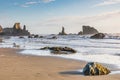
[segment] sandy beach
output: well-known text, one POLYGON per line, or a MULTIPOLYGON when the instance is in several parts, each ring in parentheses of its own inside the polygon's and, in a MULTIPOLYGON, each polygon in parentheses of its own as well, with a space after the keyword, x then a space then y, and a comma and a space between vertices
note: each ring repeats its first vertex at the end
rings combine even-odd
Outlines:
POLYGON ((50 57, 41 57, 33 56, 23 55, 17 54, 19 50, 13 49, 0 48, 0 80, 74 80, 72 79, 79 80, 120 80, 120 74, 109 75, 101 76, 85 76, 80 73, 77 72, 77 70, 81 69, 85 66, 86 62, 73 60, 67 59, 58 58, 50 57))

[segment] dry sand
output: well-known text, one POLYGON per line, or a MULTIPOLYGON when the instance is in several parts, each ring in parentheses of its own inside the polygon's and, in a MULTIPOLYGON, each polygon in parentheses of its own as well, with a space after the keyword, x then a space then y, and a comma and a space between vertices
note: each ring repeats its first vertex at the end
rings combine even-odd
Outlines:
POLYGON ((11 49, 5 49, 1 48, 0 51, 0 80, 120 80, 120 74, 100 76, 83 76, 82 74, 75 71, 73 70, 77 70, 83 68, 85 66, 86 62, 80 61, 71 60, 59 58, 49 57, 40 57, 34 56, 20 55, 15 53, 19 50, 11 49))

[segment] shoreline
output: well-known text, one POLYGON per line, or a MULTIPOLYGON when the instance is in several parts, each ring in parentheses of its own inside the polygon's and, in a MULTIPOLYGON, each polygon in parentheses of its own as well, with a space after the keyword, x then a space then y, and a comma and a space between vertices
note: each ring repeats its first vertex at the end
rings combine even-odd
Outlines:
POLYGON ((4 48, 0 48, 0 80, 71 80, 75 79, 76 80, 108 80, 119 80, 120 78, 120 74, 116 74, 100 76, 85 76, 80 73, 80 71, 78 74, 78 70, 82 69, 85 66, 86 62, 82 61, 73 60, 69 59, 66 59, 51 57, 38 56, 22 55, 17 52, 21 51, 18 49, 4 48))
MULTIPOLYGON (((61 56, 57 55, 53 54, 55 55, 46 55, 48 56, 44 55, 41 55, 29 54, 20 53, 20 51, 24 51, 24 49, 22 49, 17 53, 20 55, 26 56, 24 55, 28 56, 39 57, 45 57, 58 58, 62 59, 73 60, 78 62, 82 62, 81 61, 85 63, 91 62, 86 60, 81 60, 70 58, 63 57, 60 55, 61 56)), ((115 71, 119 70, 120 72, 120 67, 117 66, 113 64, 109 64, 100 62, 97 62, 105 66, 111 70, 111 71, 115 71)))
MULTIPOLYGON (((80 60, 68 58, 63 57, 59 56, 43 56, 31 54, 25 54, 21 53, 23 54, 19 53, 25 49, 10 48, 0 48, 1 49, 11 49, 15 51, 16 52, 11 55, 14 55, 24 57, 32 57, 41 58, 39 57, 49 58, 60 59, 64 60, 68 60, 72 61, 70 60, 80 63, 78 62, 83 62, 85 64, 84 67, 89 61, 84 60, 80 60)), ((108 66, 110 70, 113 71, 118 71, 119 70, 120 72, 120 68, 119 68, 116 66, 112 64, 100 63, 101 64, 107 67, 108 69, 108 66)))

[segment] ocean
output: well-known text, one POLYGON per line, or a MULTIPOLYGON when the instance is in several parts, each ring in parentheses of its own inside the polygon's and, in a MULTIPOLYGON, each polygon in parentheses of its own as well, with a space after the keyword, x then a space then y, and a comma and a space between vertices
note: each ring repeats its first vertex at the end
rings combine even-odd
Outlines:
POLYGON ((14 37, 6 38, 5 36, 2 43, 0 43, 0 47, 5 48, 14 48, 13 45, 13 43, 15 43, 21 47, 18 48, 23 49, 21 52, 18 53, 25 55, 45 56, 51 56, 64 58, 68 59, 81 60, 89 62, 97 62, 112 65, 118 69, 120 69, 120 37, 114 37, 108 36, 104 39, 90 39, 90 36, 88 35, 81 36, 79 35, 67 35, 63 36, 53 35, 44 35, 44 37, 42 38, 28 38, 26 35, 24 38, 14 37), (50 47, 60 46, 61 47, 70 47, 76 50, 78 52, 75 54, 66 54, 68 55, 63 54, 59 55, 53 54, 51 54, 49 50, 41 50, 39 49, 47 46, 50 47), (50 38, 54 36, 57 36, 57 39, 52 39, 50 38))

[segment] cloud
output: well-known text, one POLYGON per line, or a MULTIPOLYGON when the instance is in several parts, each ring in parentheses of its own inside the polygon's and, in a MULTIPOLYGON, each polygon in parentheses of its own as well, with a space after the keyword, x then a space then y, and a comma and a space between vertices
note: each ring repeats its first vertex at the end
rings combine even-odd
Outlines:
POLYGON ((102 2, 95 5, 96 6, 104 6, 116 4, 120 4, 120 0, 103 0, 102 2))
POLYGON ((42 2, 47 3, 49 3, 54 1, 56 0, 42 0, 42 2))
POLYGON ((96 28, 101 32, 119 32, 120 30, 119 26, 120 28, 119 20, 120 22, 120 11, 115 11, 111 12, 107 12, 92 16, 70 16, 56 17, 44 20, 45 21, 36 22, 39 23, 35 26, 41 26, 41 29, 46 27, 46 29, 50 29, 50 31, 52 27, 54 29, 53 32, 55 33, 59 32, 57 31, 58 29, 59 28, 60 30, 63 25, 66 29, 66 32, 69 32, 67 33, 72 32, 70 33, 79 32, 81 29, 83 24, 84 25, 88 25, 92 26, 96 28), (54 31, 55 29, 56 31, 54 31))
POLYGON ((27 2, 24 4, 29 5, 37 4, 39 2, 32 1, 31 2, 27 2))
POLYGON ((29 6, 34 5, 44 3, 49 3, 54 1, 56 0, 35 0, 27 2, 26 2, 23 4, 19 6, 24 7, 31 7, 29 6))
POLYGON ((33 5, 40 3, 35 1, 30 1, 28 2, 27 2, 21 5, 21 7, 31 7, 29 6, 33 5))

